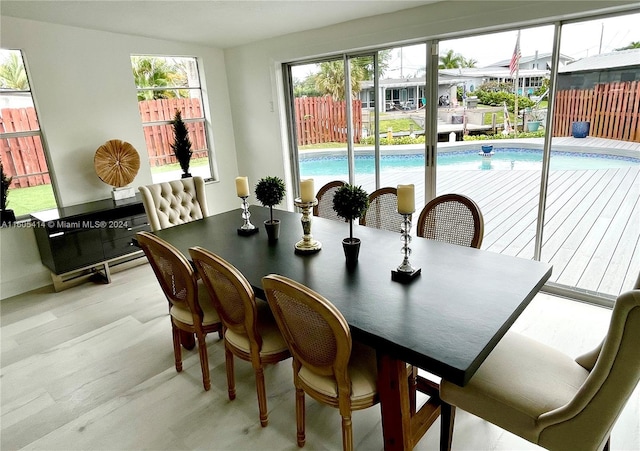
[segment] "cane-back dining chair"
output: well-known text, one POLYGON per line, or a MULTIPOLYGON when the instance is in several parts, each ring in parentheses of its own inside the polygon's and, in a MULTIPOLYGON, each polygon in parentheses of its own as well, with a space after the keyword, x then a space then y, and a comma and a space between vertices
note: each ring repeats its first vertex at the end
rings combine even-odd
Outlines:
POLYGON ((453 423, 456 406, 549 450, 594 450, 609 449, 610 435, 615 422, 640 379, 640 290, 633 290, 622 294, 617 298, 612 312, 609 329, 601 348, 573 359, 557 350, 514 332, 507 332, 464 388, 443 380, 440 386, 442 405, 441 449, 450 449, 453 430, 453 423))
POLYGON ((288 348, 271 313, 269 306, 265 301, 257 299, 250 284, 238 269, 220 257, 200 247, 194 247, 189 250, 193 262, 207 288, 224 326, 225 356, 229 399, 233 400, 236 396, 234 368, 234 356, 251 363, 255 373, 260 422, 263 427, 268 425, 267 400, 264 373, 264 365, 281 361, 291 356, 288 348))
POLYGON ((281 332, 289 346, 293 359, 294 381, 296 396, 297 443, 301 448, 305 443, 305 392, 317 401, 338 408, 342 418, 342 438, 344 450, 353 450, 352 423, 351 416, 353 410, 359 410, 375 405, 379 401, 377 389, 377 367, 375 350, 352 341, 349 326, 342 314, 331 302, 307 287, 283 276, 273 274, 263 278, 263 287, 281 332))
POLYGON ((206 198, 204 180, 200 177, 191 177, 139 187, 139 189, 152 232, 209 216, 206 198))
POLYGON ((369 196, 369 206, 364 216, 360 217, 360 224, 367 226, 396 232, 400 233, 403 220, 403 216, 397 212, 397 189, 392 187, 385 187, 374 191, 369 196))
POLYGON ((343 221, 333 209, 333 198, 337 190, 347 183, 340 181, 331 181, 320 188, 316 195, 318 201, 317 205, 313 207, 313 215, 316 216, 336 220, 343 221))
POLYGON ((468 197, 458 194, 445 194, 435 198, 426 204, 419 215, 417 229, 417 236, 480 249, 484 233, 484 223, 482 214, 476 203, 468 197))
POLYGON ((169 312, 172 326, 175 367, 178 372, 182 371, 182 362, 181 345, 183 344, 181 331, 191 334, 195 334, 200 358, 204 389, 210 390, 210 377, 208 363, 208 356, 205 338, 208 333, 217 332, 221 336, 222 328, 222 323, 205 287, 197 278, 191 265, 180 251, 170 244, 149 232, 137 232, 136 237, 137 241, 147 257, 152 268, 169 304, 169 312))

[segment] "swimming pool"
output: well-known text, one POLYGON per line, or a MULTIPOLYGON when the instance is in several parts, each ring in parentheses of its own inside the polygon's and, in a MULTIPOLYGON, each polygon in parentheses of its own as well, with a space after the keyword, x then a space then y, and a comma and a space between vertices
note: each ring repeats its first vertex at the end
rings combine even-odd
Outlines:
MULTIPOLYGON (((511 148, 494 148, 494 153, 490 158, 479 154, 478 150, 438 153, 438 170, 540 170, 542 162, 542 150, 511 148)), ((590 153, 583 153, 552 151, 550 170, 571 170, 602 169, 632 167, 640 166, 640 159, 636 158, 607 155, 598 155, 590 153)), ((302 156, 299 163, 301 176, 306 177, 325 175, 339 175, 347 173, 347 163, 346 156, 302 156)), ((397 172, 410 171, 422 171, 424 167, 424 156, 417 154, 402 154, 400 155, 382 155, 380 164, 382 172, 389 171, 397 172)), ((374 155, 357 155, 355 159, 355 172, 361 174, 374 174, 374 155)))

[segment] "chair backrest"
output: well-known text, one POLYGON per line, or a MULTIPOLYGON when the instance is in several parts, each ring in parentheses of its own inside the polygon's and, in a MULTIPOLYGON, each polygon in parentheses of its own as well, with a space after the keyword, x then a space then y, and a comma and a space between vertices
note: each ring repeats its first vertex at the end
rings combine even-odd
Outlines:
POLYGON ((343 181, 331 181, 320 188, 316 195, 318 201, 317 205, 313 207, 313 215, 316 216, 335 220, 344 221, 344 219, 340 218, 333 209, 333 197, 338 189, 347 183, 343 181))
POLYGON ((417 236, 475 248, 480 248, 483 239, 484 229, 483 217, 479 208, 475 202, 468 197, 458 194, 445 194, 435 198, 425 205, 419 216, 417 228, 417 236))
POLYGON ((152 231, 156 231, 209 216, 206 198, 204 180, 200 177, 190 177, 177 180, 139 187, 144 207, 147 214, 152 231))
POLYGON ((262 281, 266 296, 276 321, 295 361, 316 375, 336 377, 339 392, 343 389, 348 389, 347 396, 350 392, 350 380, 347 369, 350 357, 352 344, 349 326, 340 311, 328 300, 307 287, 283 276, 273 274, 263 278, 262 281))
POLYGON ((603 445, 607 439, 616 420, 640 379, 640 290, 633 290, 622 294, 617 298, 612 313, 609 329, 594 367, 574 398, 566 405, 541 415, 538 422, 542 429, 539 442, 540 446, 556 449, 597 449, 598 444, 603 445))
POLYGON ((225 328, 248 336, 250 340, 258 343, 258 351, 261 346, 261 338, 257 330, 257 309, 254 291, 250 284, 241 272, 227 261, 207 250, 200 247, 194 247, 188 250, 193 262, 210 295, 215 308, 225 328))
POLYGON ((367 226, 396 232, 400 233, 403 222, 403 216, 397 212, 397 189, 392 187, 385 187, 374 191, 369 196, 369 206, 364 216, 360 218, 360 224, 367 226))
POLYGON ((181 252, 169 243, 150 233, 145 231, 136 233, 136 240, 146 255, 162 289, 169 302, 173 305, 179 305, 187 309, 202 320, 203 313, 198 301, 198 295, 197 280, 190 264, 181 252))

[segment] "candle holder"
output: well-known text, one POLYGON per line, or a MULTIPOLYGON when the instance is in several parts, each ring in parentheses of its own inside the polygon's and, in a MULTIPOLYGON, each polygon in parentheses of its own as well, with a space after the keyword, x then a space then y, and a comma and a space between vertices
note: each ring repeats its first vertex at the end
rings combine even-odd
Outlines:
POLYGON ((242 217, 244 221, 243 225, 236 230, 239 235, 247 236, 259 232, 259 229, 253 225, 250 221, 250 217, 251 215, 249 211, 249 206, 247 200, 248 196, 241 196, 242 202, 241 208, 243 209, 242 213, 242 217))
POLYGON ((318 204, 318 200, 314 197, 313 201, 303 202, 301 198, 296 198, 294 202, 296 206, 302 209, 302 215, 301 222, 303 230, 303 238, 295 244, 295 252, 299 254, 310 254, 315 253, 321 250, 322 244, 318 241, 314 239, 311 233, 311 211, 312 207, 318 204))
POLYGON ((403 223, 401 227, 401 238, 404 244, 401 250, 404 256, 402 264, 398 266, 396 270, 392 270, 392 280, 404 283, 408 283, 415 279, 421 272, 421 268, 414 268, 409 261, 409 257, 411 253, 411 249, 409 246, 411 239, 410 233, 411 227, 411 219, 410 221, 411 214, 403 214, 403 223))

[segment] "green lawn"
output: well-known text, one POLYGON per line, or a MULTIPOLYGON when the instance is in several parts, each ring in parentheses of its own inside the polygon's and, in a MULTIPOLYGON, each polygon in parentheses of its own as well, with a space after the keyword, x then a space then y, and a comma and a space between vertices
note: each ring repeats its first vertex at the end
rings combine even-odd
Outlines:
POLYGON ((7 208, 14 210, 16 218, 34 212, 56 208, 56 203, 51 183, 50 184, 31 187, 21 188, 10 188, 8 194, 8 203, 7 208))

